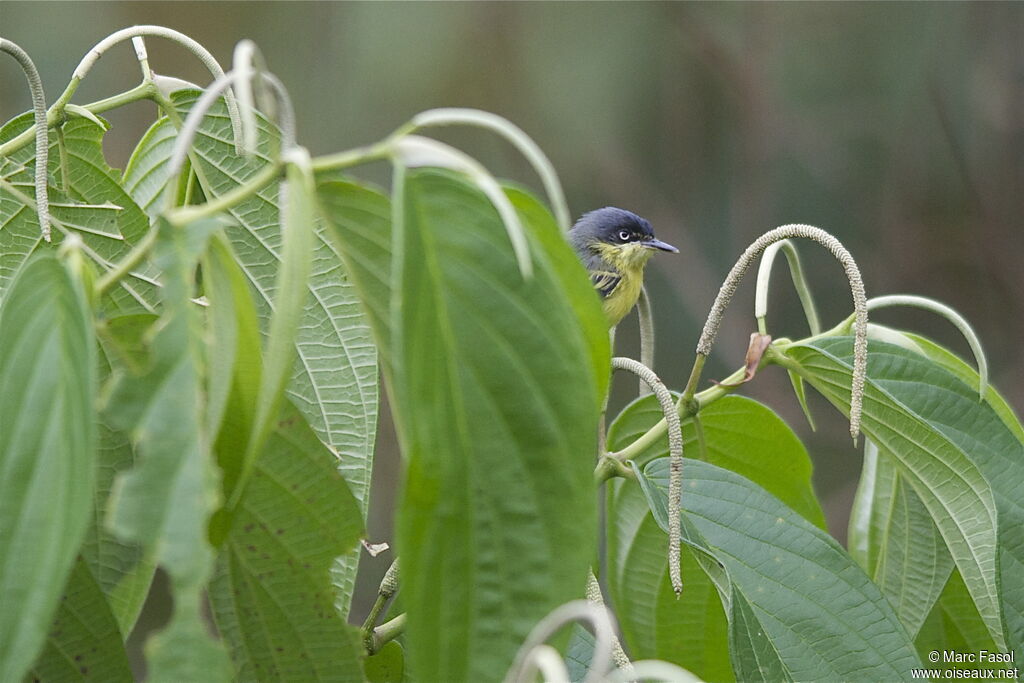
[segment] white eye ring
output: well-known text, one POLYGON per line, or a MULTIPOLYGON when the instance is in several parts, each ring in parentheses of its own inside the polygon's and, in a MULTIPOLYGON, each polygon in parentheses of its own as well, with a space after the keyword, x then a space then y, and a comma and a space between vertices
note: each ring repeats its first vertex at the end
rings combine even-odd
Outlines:
POLYGON ((627 231, 623 230, 619 232, 618 237, 623 241, 628 241, 630 238, 630 233, 627 231))

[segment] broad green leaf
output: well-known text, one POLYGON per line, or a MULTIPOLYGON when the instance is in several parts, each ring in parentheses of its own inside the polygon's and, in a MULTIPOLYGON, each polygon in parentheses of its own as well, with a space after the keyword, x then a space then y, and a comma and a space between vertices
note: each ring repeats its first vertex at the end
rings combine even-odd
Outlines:
POLYGON ((359 294, 359 300, 374 333, 382 366, 387 372, 391 346, 390 315, 389 309, 391 298, 391 208, 389 199, 382 193, 351 182, 333 181, 318 184, 317 194, 333 245, 341 256, 359 294))
POLYGON ((527 223, 535 274, 527 281, 520 273, 503 225, 488 200, 470 184, 449 172, 421 171, 405 176, 396 170, 397 216, 394 229, 396 287, 392 307, 394 408, 408 465, 398 516, 398 552, 402 559, 403 603, 408 610, 407 653, 410 670, 424 680, 489 680, 502 676, 532 625, 558 605, 581 595, 595 548, 596 510, 592 478, 599 396, 584 325, 578 317, 601 315, 598 304, 575 310, 558 273, 576 258, 552 222, 527 223))
POLYGON ((393 641, 386 644, 376 653, 365 660, 364 666, 366 678, 370 683, 402 683, 405 674, 404 667, 404 650, 398 642, 393 641))
MULTIPOLYGON (((639 658, 656 658, 678 663, 709 681, 733 681, 727 643, 728 625, 714 584, 708 579, 691 550, 684 547, 682 564, 684 592, 677 601, 668 574, 667 551, 667 511, 659 521, 652 517, 648 503, 637 485, 616 483, 610 490, 608 500, 609 586, 623 632, 632 653, 639 658)), ((728 396, 708 406, 701 414, 709 461, 754 479, 822 529, 825 521, 811 484, 811 463, 806 450, 786 424, 768 408, 743 396, 728 396)), ((653 395, 634 401, 622 411, 609 428, 609 449, 622 449, 663 417, 653 395)), ((696 434, 692 422, 684 423, 684 453, 698 453, 696 434)), ((668 455, 667 437, 639 456, 639 463, 668 455)))
MULTIPOLYGON (((922 352, 931 360, 941 365, 976 391, 980 385, 980 380, 977 370, 954 354, 924 337, 912 333, 902 332, 905 336, 909 337, 922 352)), ((1000 417, 1009 430, 1014 433, 1018 440, 1024 442, 1024 427, 1010 406, 994 387, 990 384, 987 389, 985 400, 1000 417)))
POLYGON ((295 348, 299 324, 306 301, 309 297, 309 281, 314 233, 314 186, 311 171, 294 164, 289 164, 286 170, 286 179, 281 188, 282 227, 281 263, 276 282, 276 294, 272 302, 274 310, 270 318, 266 355, 251 436, 247 445, 239 488, 230 493, 232 502, 243 494, 250 468, 261 449, 284 400, 284 392, 290 371, 296 363, 295 348))
POLYGON ((103 681, 131 681, 132 677, 121 633, 103 591, 90 571, 87 563, 79 558, 70 574, 45 646, 30 675, 33 680, 52 682, 98 680, 103 681))
POLYGON ((541 241, 541 245, 554 261, 554 271, 559 280, 560 286, 575 311, 584 335, 589 359, 597 387, 597 394, 602 403, 608 390, 610 379, 610 358, 611 352, 606 318, 594 315, 600 304, 588 275, 574 252, 566 251, 561 244, 567 238, 558 228, 549 210, 532 194, 513 186, 506 186, 505 191, 524 224, 545 227, 536 232, 537 239, 541 241))
POLYGON ((596 643, 596 639, 592 633, 578 624, 573 624, 569 641, 566 649, 565 660, 570 679, 574 683, 582 682, 589 671, 593 656, 596 643))
POLYGON ((667 535, 650 514, 648 503, 636 485, 621 485, 609 495, 608 564, 608 584, 615 612, 628 650, 634 657, 662 659, 684 666, 705 680, 714 682, 735 680, 729 659, 727 621, 714 585, 700 567, 689 548, 683 546, 681 568, 684 589, 681 598, 677 599, 669 577, 667 558, 667 535))
MULTIPOLYGON (((368 324, 359 307, 357 297, 337 251, 328 243, 324 227, 317 222, 314 239, 312 269, 296 342, 297 358, 286 393, 323 441, 333 447, 340 455, 339 468, 366 514, 378 407, 377 359, 368 324)), ((254 290, 261 331, 268 332, 282 256, 282 242, 276 182, 231 208, 228 213, 235 223, 226 231, 245 274, 254 290)), ((277 130, 260 117, 257 152, 251 159, 236 156, 226 109, 221 100, 202 121, 193 149, 194 169, 204 196, 212 198, 224 194, 259 172, 269 161, 270 150, 277 145, 277 130)), ((175 105, 183 118, 197 97, 193 90, 173 94, 175 105)))
POLYGON ((165 115, 153 123, 137 144, 124 170, 122 184, 138 206, 148 215, 155 218, 163 208, 162 199, 167 180, 168 164, 178 137, 178 130, 165 115))
MULTIPOLYGON (((103 269, 121 260, 149 229, 149 219, 120 185, 118 172, 107 165, 102 148, 104 128, 85 118, 73 118, 63 125, 67 165, 66 177, 61 167, 56 134, 51 133, 49 162, 51 176, 56 187, 51 188, 52 213, 59 220, 67 220, 69 225, 84 241, 83 251, 103 269)), ((51 248, 42 241, 35 212, 0 188, 0 298, 13 275, 38 248, 51 248)), ((109 293, 109 299, 114 309, 122 311, 153 310, 159 298, 156 273, 150 264, 144 263, 109 293)), ((8 181, 33 197, 34 149, 30 144, 0 162, 0 175, 8 175, 8 181)), ((0 130, 0 141, 12 137, 31 123, 31 117, 22 116, 11 121, 0 130)), ((60 227, 56 225, 53 232, 54 244, 59 244, 64 237, 60 227)))
MULTIPOLYGON (((686 460, 682 498, 684 535, 720 563, 729 579, 722 597, 729 616, 730 651, 737 680, 795 681, 828 680, 901 680, 921 665, 913 645, 886 599, 834 540, 756 484, 735 473, 702 461, 686 460)), ((654 482, 661 497, 668 496, 668 458, 658 458, 644 467, 644 474, 654 482)))
MULTIPOLYGON (((964 669, 963 663, 951 664, 944 662, 940 656, 939 662, 933 663, 927 658, 931 652, 976 653, 983 651, 998 653, 1002 651, 994 642, 978 612, 958 571, 954 570, 937 602, 925 621, 916 639, 917 648, 923 660, 929 662, 929 667, 944 669, 964 669)), ((1010 668, 1005 664, 987 666, 985 662, 965 665, 972 669, 993 669, 1010 668)))
MULTIPOLYGON (((312 269, 296 342, 297 357, 286 393, 322 439, 340 453, 339 467, 366 516, 369 500, 369 491, 378 408, 377 352, 356 294, 338 252, 331 245, 324 226, 316 222, 312 269)), ((237 224, 226 231, 255 294, 260 325, 265 334, 269 329, 281 258, 281 233, 276 184, 272 184, 228 211, 237 224)), ((277 146, 278 132, 260 116, 257 152, 253 159, 236 156, 227 112, 221 100, 202 122, 191 156, 202 194, 213 199, 251 178, 268 163, 271 149, 277 146)), ((161 157, 170 153, 162 139, 170 131, 153 129, 140 145, 139 175, 163 176, 161 157)), ((340 559, 336 577, 340 588, 339 607, 346 615, 360 555, 357 550, 340 559)), ((194 92, 181 91, 171 97, 183 118, 198 96, 194 92)), ((137 185, 140 196, 151 191, 137 185)))
POLYGON ((161 222, 153 260, 163 273, 163 313, 152 336, 149 366, 142 375, 123 373, 112 394, 108 414, 117 419, 119 428, 130 430, 138 458, 135 467, 117 477, 111 497, 109 525, 123 540, 135 542, 155 551, 155 559, 170 573, 175 597, 175 611, 170 625, 147 645, 153 653, 149 661, 154 680, 184 680, 194 663, 172 654, 179 646, 195 651, 195 661, 203 663, 213 681, 227 660, 220 646, 210 641, 199 611, 200 590, 212 570, 212 550, 207 539, 207 521, 219 504, 219 488, 206 426, 202 378, 203 349, 199 308, 192 302, 194 268, 211 232, 220 226, 213 220, 178 229, 161 222))
POLYGON ((953 561, 927 509, 899 473, 891 455, 880 456, 877 446, 869 440, 865 446, 864 465, 851 516, 848 542, 853 556, 880 588, 892 605, 910 635, 915 636, 941 593, 953 569, 953 561))
POLYGON ((30 260, 11 285, 0 309, 0 450, 0 594, 4 603, 0 613, 0 680, 21 680, 43 645, 61 593, 87 529, 96 463, 96 435, 93 402, 96 391, 96 354, 91 315, 81 288, 52 254, 44 253, 30 260))
MULTIPOLYGON (((709 405, 701 411, 700 416, 704 430, 708 461, 738 473, 760 485, 820 528, 825 529, 825 519, 812 487, 812 464, 806 449, 789 426, 769 408, 749 398, 732 394, 709 405)), ((653 395, 632 401, 615 419, 608 430, 608 449, 621 450, 662 419, 661 408, 653 395)), ((635 459, 642 465, 654 458, 669 456, 667 434, 635 459)), ((698 452, 696 432, 691 420, 683 423, 684 453, 689 457, 695 457, 698 452)))
MULTIPOLYGON (((928 509, 940 531, 980 612, 997 643, 1005 637, 1007 644, 1024 659, 1024 466, 1024 446, 1006 422, 1009 414, 978 401, 977 390, 946 370, 946 366, 894 345, 873 344, 869 359, 865 433, 896 459, 900 471, 928 509)), ((848 410, 848 390, 838 385, 849 380, 852 351, 849 337, 822 340, 814 346, 792 346, 787 352, 803 369, 798 371, 841 410, 848 410)))
POLYGON ((253 477, 243 493, 234 523, 220 553, 210 595, 218 630, 230 647, 237 680, 362 680, 355 640, 343 618, 335 611, 330 569, 334 558, 354 548, 364 528, 359 507, 337 469, 337 458, 318 438, 295 408, 286 403, 255 465, 253 477))
MULTIPOLYGON (((123 635, 130 633, 148 592, 155 568, 152 558, 146 556, 140 544, 121 540, 106 527, 106 517, 109 496, 116 476, 132 467, 136 460, 129 434, 114 427, 110 416, 101 411, 97 420, 98 437, 96 478, 90 525, 80 553, 104 593, 123 635)), ((142 336, 151 328, 157 318, 154 314, 143 313, 119 316, 103 320, 97 327, 100 349, 99 376, 101 385, 108 384, 113 374, 130 364, 137 369, 136 361, 144 356, 142 336)))
POLYGON ((206 602, 199 585, 190 584, 175 588, 174 597, 174 611, 169 625, 146 641, 145 650, 148 668, 147 683, 181 683, 185 681, 218 682, 231 680, 231 664, 224 651, 222 643, 211 639, 206 629, 207 616, 202 612, 206 602))
MULTIPOLYGON (((296 345, 299 358, 287 393, 321 438, 341 454, 341 470, 361 505, 366 507, 378 402, 376 353, 366 321, 360 311, 355 290, 349 282, 338 254, 328 242, 322 226, 317 225, 309 293, 300 322, 296 345)), ((226 232, 255 293, 261 329, 268 330, 272 302, 275 298, 282 245, 276 183, 232 208, 229 213, 237 224, 226 232)), ((221 101, 204 120, 194 145, 195 169, 206 197, 216 197, 244 182, 264 167, 277 134, 261 117, 258 151, 252 159, 235 156, 227 113, 221 101)), ((196 93, 179 92, 173 98, 183 116, 194 101, 196 93)))
MULTIPOLYGON (((348 181, 322 182, 317 188, 320 209, 331 243, 341 258, 356 290, 361 307, 375 338, 378 357, 386 381, 391 377, 390 361, 391 345, 390 337, 391 267, 391 210, 389 198, 379 192, 348 181)), ((337 608, 347 616, 354 589, 359 555, 359 550, 339 558, 333 571, 339 599, 337 608)), ((367 510, 364 497, 364 515, 367 510)))

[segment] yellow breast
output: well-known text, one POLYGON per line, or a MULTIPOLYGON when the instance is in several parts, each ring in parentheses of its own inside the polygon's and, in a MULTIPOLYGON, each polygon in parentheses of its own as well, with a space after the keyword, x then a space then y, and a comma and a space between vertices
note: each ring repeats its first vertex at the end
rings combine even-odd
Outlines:
POLYGON ((620 274, 621 279, 614 289, 603 300, 603 308, 610 327, 617 325, 636 303, 642 288, 644 267, 653 252, 634 243, 623 245, 602 244, 598 249, 598 254, 620 274))

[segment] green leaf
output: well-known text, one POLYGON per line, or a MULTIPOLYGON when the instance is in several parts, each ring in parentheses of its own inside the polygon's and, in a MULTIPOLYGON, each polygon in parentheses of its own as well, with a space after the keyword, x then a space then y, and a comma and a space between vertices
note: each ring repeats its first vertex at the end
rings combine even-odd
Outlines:
POLYGON ((355 643, 343 618, 335 610, 330 568, 335 557, 353 549, 364 528, 359 507, 337 469, 337 457, 322 443, 291 404, 283 405, 281 416, 256 462, 252 479, 243 493, 237 515, 219 557, 210 595, 219 631, 231 649, 237 680, 362 680, 355 643))
POLYGON ((153 259, 163 272, 163 312, 152 339, 150 364, 143 375, 123 374, 112 393, 108 414, 117 419, 119 428, 129 430, 139 458, 134 468, 118 476, 111 495, 109 525, 123 540, 137 543, 155 551, 155 558, 170 573, 176 608, 169 628, 152 640, 151 676, 158 680, 187 680, 193 662, 183 663, 171 653, 177 647, 194 648, 196 661, 205 662, 210 680, 226 667, 226 657, 219 645, 210 641, 199 611, 200 591, 212 568, 213 553, 207 538, 207 522, 219 505, 218 478, 211 453, 202 382, 203 345, 198 307, 192 302, 195 265, 211 233, 220 226, 212 220, 177 229, 162 221, 153 259))
MULTIPOLYGON (((980 378, 976 369, 949 351, 926 338, 909 332, 901 332, 904 336, 909 337, 926 357, 939 364, 977 392, 980 385, 980 378)), ((1024 442, 1024 428, 1012 409, 1006 401, 993 386, 989 385, 984 399, 1000 417, 1009 430, 1014 433, 1018 440, 1024 442)))
MULTIPOLYGON (((626 642, 636 657, 663 659, 685 667, 708 681, 730 681, 734 679, 727 646, 728 626, 715 586, 707 577, 691 549, 682 548, 683 595, 677 600, 668 575, 667 548, 667 498, 650 496, 661 511, 660 519, 653 518, 640 487, 618 482, 610 488, 608 500, 609 586, 626 642)), ((818 526, 824 528, 824 518, 811 486, 811 462, 806 450, 786 424, 768 408, 746 397, 727 396, 703 409, 701 415, 709 460, 754 479, 818 526)), ((621 450, 662 418, 661 409, 653 395, 634 401, 622 411, 609 428, 608 445, 611 450, 621 450)), ((667 437, 652 446, 637 459, 640 463, 668 455, 667 437)), ((697 437, 692 421, 684 422, 684 452, 697 453, 697 437)), ((645 478, 640 479, 641 486, 655 484, 645 478)))
MULTIPOLYGON (((115 421, 102 410, 98 417, 98 459, 90 524, 81 552, 92 574, 105 594, 122 633, 130 633, 146 598, 156 568, 152 557, 145 555, 141 544, 121 540, 106 527, 106 514, 115 476, 130 469, 135 464, 135 455, 129 434, 113 426, 115 421)), ((118 316, 101 321, 96 327, 100 344, 100 385, 109 384, 112 376, 131 367, 138 369, 144 355, 142 336, 151 328, 158 316, 147 313, 118 316)))
POLYGON ((333 181, 318 184, 317 192, 322 214, 326 220, 329 234, 359 294, 359 300, 373 331, 382 365, 389 375, 391 343, 390 316, 391 290, 391 208, 389 199, 382 193, 351 182, 333 181))
MULTIPOLYGON (((51 188, 52 213, 58 220, 66 220, 84 242, 83 251, 104 270, 121 260, 149 229, 149 219, 121 186, 118 172, 107 165, 102 149, 104 128, 85 118, 72 118, 63 125, 67 165, 66 179, 61 168, 56 135, 52 133, 49 160, 51 177, 60 189, 51 188)), ((52 248, 42 241, 34 209, 30 209, 0 188, 0 297, 13 276, 35 250, 52 248)), ((144 263, 110 292, 108 299, 114 310, 125 312, 144 310, 152 311, 159 299, 156 272, 150 264, 144 263)), ((29 196, 34 196, 32 186, 35 160, 33 146, 25 146, 0 163, 0 175, 9 175, 9 181, 29 196)), ((0 141, 13 137, 31 123, 31 116, 13 119, 0 130, 0 141)), ((53 232, 55 246, 63 240, 63 232, 56 226, 53 232)))
POLYGON ((13 282, 0 309, 0 445, 0 592, 4 603, 0 613, 0 680, 21 680, 43 645, 54 612, 88 525, 96 460, 96 435, 93 402, 96 391, 96 355, 91 316, 83 291, 55 257, 47 253, 31 259, 13 282))
MULTIPOLYGON (((1001 652, 989 633, 958 571, 954 570, 937 602, 925 621, 916 639, 918 651, 924 660, 933 651, 958 653, 1001 652)), ((940 657, 940 662, 928 664, 933 668, 950 669, 964 669, 963 663, 950 664, 943 662, 940 657)), ((986 666, 985 662, 971 663, 969 668, 1006 668, 1005 664, 986 666)))
POLYGON ((851 553, 889 600, 910 635, 915 636, 941 593, 953 569, 953 560, 925 506, 898 472, 891 455, 880 456, 876 445, 869 440, 865 446, 864 466, 851 515, 848 543, 851 553))
POLYGON ((532 280, 522 278, 502 223, 488 200, 474 187, 449 172, 419 171, 406 177, 396 171, 395 276, 399 284, 393 297, 394 407, 408 467, 399 510, 398 551, 402 559, 403 599, 408 612, 407 652, 410 669, 425 680, 491 680, 507 670, 518 647, 534 624, 560 603, 581 596, 595 548, 596 509, 591 475, 600 397, 581 316, 600 315, 598 306, 575 310, 557 272, 575 257, 551 220, 527 224, 534 267, 532 280))
POLYGON ((566 649, 565 660, 569 674, 569 680, 574 683, 578 683, 584 680, 589 672, 594 653, 596 642, 595 636, 579 624, 574 624, 572 628, 569 642, 566 649))
MULTIPOLYGON (((334 448, 340 455, 338 466, 366 515, 368 509, 370 480, 379 401, 377 354, 366 319, 359 308, 357 294, 337 252, 329 243, 325 227, 318 221, 315 227, 312 268, 295 344, 297 357, 286 393, 322 440, 334 448)), ((282 240, 275 184, 229 209, 235 224, 226 231, 245 275, 254 289, 261 331, 268 332, 282 256, 282 240)), ((194 168, 204 195, 211 199, 228 192, 261 171, 269 161, 271 151, 277 144, 278 131, 262 117, 258 119, 259 131, 256 155, 252 158, 236 156, 229 121, 222 99, 203 120, 193 148, 194 168)), ((358 551, 341 560, 336 579, 344 589, 339 596, 339 606, 346 614, 358 563, 358 551)), ((197 97, 196 93, 183 91, 171 96, 183 118, 197 97)))
MULTIPOLYGON (((813 467, 805 447, 789 426, 769 408, 750 398, 733 395, 724 397, 702 409, 700 416, 704 431, 708 461, 736 472, 752 480, 780 499, 820 528, 825 529, 825 519, 811 482, 813 467)), ((632 401, 614 420, 608 431, 608 447, 612 450, 621 450, 663 418, 661 408, 653 395, 632 401)), ((655 458, 669 456, 667 434, 637 457, 636 462, 643 464, 655 458)), ((698 452, 696 432, 692 421, 683 422, 684 453, 691 457, 698 452)))
POLYGON ((398 642, 391 641, 372 656, 365 660, 365 671, 366 679, 372 683, 402 683, 404 675, 404 650, 398 642))
POLYGON ((286 170, 286 179, 281 190, 283 203, 281 261, 276 281, 276 294, 273 301, 274 310, 270 318, 266 356, 251 434, 248 443, 238 488, 231 493, 232 501, 243 495, 250 467, 260 451, 272 427, 284 398, 284 392, 291 368, 296 364, 295 348, 299 324, 305 303, 309 296, 310 261, 313 242, 314 202, 314 187, 311 172, 295 164, 289 164, 286 170))
POLYGON ((90 571, 87 563, 80 558, 71 572, 45 646, 30 675, 35 680, 51 682, 97 680, 102 681, 131 681, 132 677, 121 633, 103 591, 90 571))
POLYGON ((153 123, 137 144, 124 170, 122 184, 138 206, 150 216, 155 218, 163 207, 162 199, 167 180, 168 164, 178 137, 178 130, 167 117, 162 117, 153 123))
MULTIPOLYGON (((921 664, 910 640, 886 599, 832 538, 757 485, 735 473, 702 461, 686 460, 682 498, 684 535, 721 564, 728 578, 722 598, 729 616, 731 654, 737 680, 901 680, 921 664)), ((667 458, 659 458, 647 464, 643 473, 655 483, 660 497, 667 497, 669 465, 667 458)))
MULTIPOLYGON (((1003 639, 1024 660, 1024 466, 1024 448, 1015 430, 1007 426, 1008 413, 978 400, 976 384, 968 385, 947 370, 948 363, 937 363, 914 352, 889 344, 875 343, 869 353, 865 433, 895 458, 900 472, 922 500, 939 529, 974 600, 997 644, 1003 639)), ((802 367, 797 370, 841 410, 848 410, 848 390, 838 385, 849 380, 852 352, 850 337, 822 340, 813 346, 792 346, 786 353, 802 367)))
MULTIPOLYGON (((287 394, 321 438, 341 454, 340 469, 366 512, 378 405, 376 352, 366 320, 358 307, 357 296, 337 252, 328 244, 323 225, 316 225, 312 272, 308 282, 309 294, 302 312, 296 345, 298 356, 287 394)), ((236 224, 226 231, 245 274, 254 288, 261 330, 268 331, 282 255, 282 243, 276 183, 231 208, 229 214, 236 224)), ((195 170, 205 195, 211 199, 228 192, 261 171, 269 161, 278 133, 261 117, 257 149, 253 158, 236 157, 227 110, 221 100, 202 122, 194 146, 195 170)), ((173 100, 184 118, 197 96, 193 90, 174 93, 173 100)))

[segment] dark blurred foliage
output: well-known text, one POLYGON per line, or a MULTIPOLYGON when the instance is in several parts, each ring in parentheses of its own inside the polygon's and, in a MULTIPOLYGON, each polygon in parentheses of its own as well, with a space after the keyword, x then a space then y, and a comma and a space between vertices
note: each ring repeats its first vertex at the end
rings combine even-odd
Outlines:
MULTIPOLYGON (((1024 5, 1017 3, 690 4, 686 3, 56 3, 0 3, 0 34, 21 44, 36 59, 51 101, 62 90, 80 56, 108 33, 135 23, 163 24, 190 34, 227 66, 237 40, 253 38, 296 102, 299 139, 316 155, 375 141, 423 109, 441 106, 477 107, 504 115, 525 129, 553 159, 575 214, 612 203, 649 217, 660 237, 682 248, 681 256, 658 255, 649 270, 659 334, 657 371, 671 386, 683 386, 694 344, 719 283, 743 248, 761 233, 783 223, 811 223, 834 233, 858 259, 870 295, 916 292, 954 305, 977 328, 990 357, 994 382, 1015 407, 1024 406, 1024 272, 1019 245, 1024 174, 1024 5)), ((861 461, 841 418, 821 400, 812 400, 820 431, 810 433, 781 371, 769 368, 744 390, 778 409, 805 440, 816 464, 816 483, 835 535, 845 539, 846 518, 861 461)), ((735 300, 705 376, 714 379, 740 365, 753 321, 753 284, 748 281, 735 300)), ((820 248, 800 245, 826 326, 831 326, 852 308, 841 269, 820 248)), ((457 131, 442 136, 468 150, 500 175, 537 185, 527 165, 503 142, 481 131, 457 131)), ((135 84, 140 73, 127 43, 104 57, 74 99, 82 104, 135 84)), ((373 540, 390 537, 390 501, 398 468, 395 442, 385 417, 374 494, 373 540)), ((107 147, 112 164, 121 165, 155 113, 148 103, 109 114, 116 127, 107 147)), ((807 331, 782 265, 776 274, 768 329, 777 336, 802 336, 807 331)), ((925 333, 965 355, 970 352, 949 324, 917 311, 881 311, 875 319, 925 333)), ((154 70, 205 84, 210 80, 196 60, 161 38, 148 40, 154 70)), ((0 115, 8 118, 29 107, 24 80, 9 59, 0 87, 0 115)), ((636 355, 636 334, 630 317, 620 329, 620 354, 636 355)), ((625 403, 636 384, 623 376, 612 404, 625 403)), ((369 168, 363 177, 386 181, 383 169, 369 168)))

